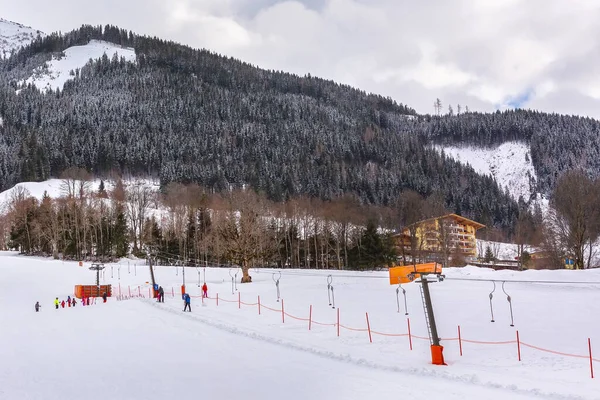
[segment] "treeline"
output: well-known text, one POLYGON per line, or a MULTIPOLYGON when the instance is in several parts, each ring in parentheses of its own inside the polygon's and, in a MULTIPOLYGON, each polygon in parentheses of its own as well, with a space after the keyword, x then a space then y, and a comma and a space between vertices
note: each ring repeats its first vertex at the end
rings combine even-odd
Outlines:
MULTIPOLYGON (((425 198, 412 190, 400 194, 392 207, 362 205, 355 196, 345 195, 330 201, 301 197, 282 202, 275 202, 249 188, 238 189, 217 193, 194 184, 171 183, 159 191, 146 181, 136 180, 125 183, 118 178, 94 187, 88 173, 80 169, 69 169, 63 175, 60 198, 51 198, 45 194, 41 202, 32 197, 22 188, 14 189, 0 224, 3 245, 26 254, 51 256, 63 259, 109 261, 133 254, 139 257, 151 257, 161 263, 217 264, 234 263, 245 268, 260 266, 329 269, 369 269, 401 263, 423 262, 427 254, 416 247, 404 247, 404 242, 394 238, 393 234, 423 219, 447 214, 441 193, 425 198)), ((446 261, 453 255, 455 265, 465 265, 447 239, 441 256, 446 261)))
POLYGON ((479 176, 472 169, 445 157, 429 147, 429 141, 422 133, 427 122, 411 109, 388 98, 373 95, 325 80, 259 69, 239 61, 154 38, 143 37, 109 26, 104 28, 85 26, 77 31, 36 40, 31 45, 0 64, 0 116, 4 119, 0 131, 0 191, 23 181, 39 181, 58 176, 69 167, 81 167, 101 176, 117 170, 122 175, 157 177, 164 189, 169 183, 197 184, 217 192, 248 185, 277 203, 304 196, 329 201, 347 195, 355 196, 361 204, 392 206, 402 191, 413 190, 425 197, 441 192, 447 209, 512 233, 518 214, 518 205, 492 178, 479 176), (66 83, 63 90, 45 94, 33 87, 20 87, 19 82, 54 53, 93 39, 107 40, 136 49, 137 63, 131 63, 108 55, 72 73, 78 77, 66 83))
POLYGON ((64 259, 110 261, 131 254, 141 257, 152 257, 162 262, 209 263, 235 263, 247 269, 252 266, 267 266, 313 268, 373 268, 397 262, 391 233, 379 232, 378 226, 394 224, 393 210, 379 207, 362 207, 354 198, 347 196, 328 202, 305 198, 293 199, 285 203, 275 203, 249 189, 237 189, 220 195, 195 185, 170 184, 160 193, 142 180, 126 184, 118 178, 107 190, 103 180, 98 189, 94 189, 85 173, 71 168, 63 179, 61 186, 62 196, 55 199, 46 195, 39 202, 20 187, 14 190, 2 225, 6 247, 26 254, 51 256, 64 259))
MULTIPOLYGON (((449 213, 439 192, 426 198, 412 190, 400 194, 392 207, 362 205, 355 196, 345 195, 330 201, 301 197, 282 202, 275 202, 249 188, 235 189, 218 193, 194 184, 170 183, 162 191, 140 179, 125 183, 119 178, 93 186, 88 173, 79 169, 69 169, 63 175, 60 198, 51 198, 46 194, 39 202, 20 187, 15 188, 0 218, 0 248, 16 249, 26 254, 51 256, 65 259, 110 261, 132 254, 166 263, 212 264, 235 263, 246 269, 256 266, 332 269, 366 269, 424 261, 433 256, 446 266, 462 266, 465 262, 459 250, 453 247, 451 234, 441 222, 433 237, 437 237, 437 253, 433 255, 419 247, 415 222, 449 213), (406 228, 408 242, 392 235, 406 228)), ((513 239, 523 266, 532 267, 535 263, 529 258, 533 248, 543 260, 543 268, 565 268, 565 259, 571 259, 576 269, 598 266, 597 243, 600 237, 600 181, 581 171, 575 170, 562 175, 553 194, 549 210, 543 213, 538 205, 532 214, 524 206, 517 219, 513 239)), ((500 241, 509 239, 502 231, 489 227, 478 232, 481 239, 500 241)), ((490 259, 490 254, 480 247, 479 258, 490 259)))

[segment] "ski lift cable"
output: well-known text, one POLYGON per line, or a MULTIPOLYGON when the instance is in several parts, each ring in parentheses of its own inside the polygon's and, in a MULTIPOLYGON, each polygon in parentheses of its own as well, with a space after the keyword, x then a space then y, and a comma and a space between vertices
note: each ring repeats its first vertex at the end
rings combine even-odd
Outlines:
MULTIPOLYGON (((512 280, 502 279, 480 278, 455 278, 446 276, 444 280, 484 282, 491 282, 522 283, 556 284, 570 284, 593 285, 600 285, 600 281, 561 281, 539 280, 512 280)), ((336 274, 332 277, 341 278, 350 278, 373 279, 389 279, 389 276, 369 276, 354 274, 356 275, 344 274, 336 274)), ((308 276, 313 277, 322 277, 323 274, 311 272, 295 271, 282 271, 282 275, 308 276)), ((268 272, 273 270, 268 269, 258 268, 262 271, 268 272)))
MULTIPOLYGON (((458 281, 489 282, 525 283, 530 284, 534 283, 539 284, 552 284, 575 285, 600 285, 600 281, 562 281, 540 280, 511 280, 503 279, 481 278, 466 278, 450 277, 446 276, 445 281, 458 281)), ((283 275, 300 276, 315 277, 322 277, 322 273, 308 272, 311 270, 306 270, 306 272, 300 270, 292 271, 283 271, 266 268, 254 268, 254 269, 266 272, 275 272, 280 273, 283 275)), ((354 274, 335 274, 334 277, 339 278, 350 278, 373 279, 389 279, 389 276, 369 276, 354 274)), ((205 261, 197 259, 189 259, 189 261, 194 261, 200 264, 206 263, 205 261)), ((156 252, 159 253, 172 256, 176 255, 161 251, 156 252)), ((211 264, 218 265, 215 263, 208 263, 211 264)), ((330 270, 325 270, 329 272, 330 270)))

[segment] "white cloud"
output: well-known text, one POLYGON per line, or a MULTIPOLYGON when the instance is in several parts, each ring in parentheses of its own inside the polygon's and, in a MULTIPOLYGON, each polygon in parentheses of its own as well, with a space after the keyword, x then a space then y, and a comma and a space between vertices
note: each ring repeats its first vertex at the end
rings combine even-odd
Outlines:
POLYGON ((411 2, 387 0, 107 0, 100 2, 86 0, 26 1, 0 0, 1 16, 47 31, 68 30, 85 23, 100 24, 111 23, 146 34, 157 35, 197 47, 204 47, 267 68, 320 76, 336 80, 391 97, 422 112, 433 112, 432 101, 439 96, 445 104, 467 104, 471 109, 487 111, 506 106, 518 98, 526 100, 524 105, 552 112, 574 113, 600 117, 600 24, 600 0, 426 0, 411 2))

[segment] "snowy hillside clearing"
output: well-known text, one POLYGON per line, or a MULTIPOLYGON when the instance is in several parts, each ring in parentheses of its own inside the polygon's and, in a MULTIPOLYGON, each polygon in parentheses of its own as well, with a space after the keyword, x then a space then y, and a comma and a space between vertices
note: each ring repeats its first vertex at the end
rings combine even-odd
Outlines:
POLYGON ((476 172, 494 177, 500 186, 507 189, 513 198, 517 201, 521 195, 525 201, 529 201, 535 190, 534 186, 537 178, 535 172, 530 156, 529 146, 521 142, 506 142, 501 145, 491 149, 486 149, 474 147, 458 147, 454 146, 436 147, 440 152, 442 148, 446 155, 462 163, 472 166, 476 172))
MULTIPOLYGON (((389 286, 384 273, 283 270, 280 282, 281 297, 285 302, 285 320, 280 313, 284 303, 276 301, 275 283, 269 270, 251 270, 254 282, 232 289, 229 269, 186 269, 185 277, 188 291, 193 296, 191 313, 183 313, 178 291, 183 279, 182 268, 156 267, 157 281, 168 293, 164 305, 148 299, 118 300, 110 297, 108 304, 53 310, 53 297, 67 298, 75 284, 93 284, 96 274, 73 263, 15 256, 11 253, 0 253, 0 310, 6 322, 0 332, 0 341, 12 345, 0 347, 0 357, 12 362, 0 369, 0 398, 59 399, 76 397, 85 389, 104 382, 102 391, 86 391, 86 399, 172 397, 240 398, 257 399, 362 399, 395 399, 399 396, 414 399, 598 399, 598 381, 590 378, 586 338, 600 338, 600 322, 589 317, 600 312, 599 271, 495 271, 477 268, 447 269, 447 280, 432 285, 433 301, 447 364, 440 367, 430 365, 429 341, 418 338, 427 336, 417 284, 405 284, 414 350, 409 349, 404 310, 398 313, 394 286, 389 286), (460 279, 496 279, 508 281, 505 289, 513 298, 515 328, 509 326, 510 316, 507 302, 497 289, 494 299, 495 324, 490 322, 489 296, 493 283, 460 279), (326 275, 332 274, 341 332, 337 335, 337 310, 327 306, 326 275), (206 275, 210 299, 201 300, 199 285, 206 275), (525 344, 581 356, 569 357, 540 351, 525 344), (518 362, 515 338, 516 328, 520 332, 522 361, 518 362), (94 368, 83 368, 80 360, 94 353, 94 368), (456 330, 459 323, 462 329, 463 357, 459 353, 456 330), (510 283, 516 281, 584 282, 580 284, 510 283), (369 312, 370 326, 374 333, 370 344, 364 313, 369 312), (32 307, 37 299, 42 303, 42 311, 36 314, 32 307), (308 330, 309 305, 312 305, 312 328, 308 330), (482 344, 466 340, 502 343, 482 344)), ((132 291, 147 295, 150 277, 148 267, 123 264, 106 266, 101 283, 112 283, 115 293, 132 291)))
POLYGON ((81 68, 87 64, 90 59, 94 60, 100 59, 105 53, 111 60, 115 52, 119 58, 123 57, 127 62, 135 62, 136 58, 134 49, 130 48, 125 48, 108 42, 96 40, 91 40, 87 45, 70 47, 64 51, 64 56, 54 58, 49 62, 33 71, 33 75, 25 81, 20 82, 20 84, 32 84, 44 91, 62 89, 65 83, 69 80, 75 78, 74 71, 81 68))
POLYGON ((38 35, 43 37, 45 34, 39 31, 23 25, 0 18, 0 59, 7 58, 13 50, 17 50, 23 46, 27 45, 35 39, 38 35))

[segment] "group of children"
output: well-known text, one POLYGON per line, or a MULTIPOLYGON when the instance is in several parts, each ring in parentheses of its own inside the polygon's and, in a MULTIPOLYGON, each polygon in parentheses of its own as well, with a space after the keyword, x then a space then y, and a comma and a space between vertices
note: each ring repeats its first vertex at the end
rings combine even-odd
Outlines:
MULTIPOLYGON (((71 298, 70 294, 66 300, 60 301, 57 296, 54 301, 55 309, 63 308, 68 307, 75 307, 78 303, 75 297, 71 298)), ((95 304, 95 298, 86 297, 82 297, 81 302, 81 306, 88 306, 91 304, 95 304)), ((42 306, 40 304, 38 300, 34 307, 36 312, 39 312, 42 306)), ((107 294, 103 293, 102 297, 105 304, 107 301, 107 294)))

